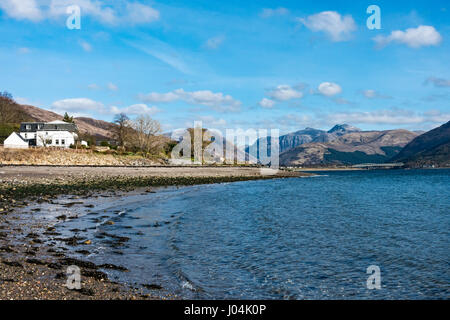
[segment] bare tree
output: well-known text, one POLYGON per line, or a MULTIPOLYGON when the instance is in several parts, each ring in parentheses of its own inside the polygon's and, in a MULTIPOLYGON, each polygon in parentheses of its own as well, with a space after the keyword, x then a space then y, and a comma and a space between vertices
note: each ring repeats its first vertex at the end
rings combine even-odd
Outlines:
POLYGON ((127 134, 129 133, 130 124, 130 120, 128 116, 123 113, 121 113, 114 116, 114 123, 117 125, 115 129, 115 137, 117 141, 119 146, 124 147, 127 138, 127 134))
POLYGON ((131 144, 137 149, 147 153, 156 153, 164 148, 165 139, 159 135, 161 131, 161 126, 158 121, 153 119, 147 115, 141 115, 132 121, 132 125, 133 131, 131 144))
POLYGON ((15 102, 11 94, 5 91, 6 92, 0 92, 0 124, 6 124, 19 123, 25 121, 29 121, 30 117, 21 109, 20 105, 15 102))
MULTIPOLYGON (((37 135, 37 139, 39 139, 40 142, 42 143, 43 147, 47 147, 50 143, 51 145, 52 140, 42 133, 40 133, 37 135)), ((36 143, 37 145, 38 140, 37 140, 36 143)))

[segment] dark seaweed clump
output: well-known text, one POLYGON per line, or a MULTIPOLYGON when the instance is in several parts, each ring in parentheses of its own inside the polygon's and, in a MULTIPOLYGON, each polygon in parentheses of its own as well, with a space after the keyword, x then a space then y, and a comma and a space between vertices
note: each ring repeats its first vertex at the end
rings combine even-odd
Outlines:
POLYGON ((121 177, 103 178, 91 177, 88 179, 73 180, 63 183, 59 182, 10 185, 0 187, 0 214, 6 214, 15 207, 22 207, 27 205, 26 199, 39 202, 51 202, 51 197, 56 195, 67 194, 87 195, 93 191, 130 191, 136 188, 143 187, 182 186, 231 182, 266 179, 271 179, 274 177, 262 176, 228 176, 224 177, 121 177))

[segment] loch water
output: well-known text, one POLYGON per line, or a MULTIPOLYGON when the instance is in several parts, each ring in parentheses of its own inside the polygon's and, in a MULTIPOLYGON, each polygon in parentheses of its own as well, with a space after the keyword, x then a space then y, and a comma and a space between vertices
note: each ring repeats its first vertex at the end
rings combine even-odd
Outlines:
POLYGON ((156 192, 123 197, 99 208, 90 209, 85 216, 58 224, 58 230, 64 233, 75 228, 85 231, 83 236, 93 240, 89 250, 91 254, 82 258, 98 263, 111 263, 126 267, 130 272, 107 271, 113 280, 125 281, 135 286, 148 285, 153 294, 173 293, 182 298, 205 299, 450 299, 450 170, 437 170, 386 170, 319 172, 313 177, 266 180, 160 189, 156 192), (367 289, 368 266, 378 266, 380 271, 380 289, 367 289), (128 240, 118 243, 103 235, 125 236, 128 240))

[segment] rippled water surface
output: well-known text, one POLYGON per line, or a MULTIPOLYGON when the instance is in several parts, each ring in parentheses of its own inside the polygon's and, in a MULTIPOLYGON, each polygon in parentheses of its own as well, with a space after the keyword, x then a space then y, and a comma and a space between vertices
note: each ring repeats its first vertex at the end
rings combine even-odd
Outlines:
POLYGON ((101 210, 92 209, 89 214, 81 218, 65 222, 60 229, 84 228, 89 238, 94 239, 88 259, 97 263, 108 262, 126 266, 131 272, 113 272, 110 276, 135 284, 157 284, 183 298, 312 299, 361 298, 365 299, 406 298, 450 298, 449 247, 450 217, 450 170, 380 170, 376 171, 328 172, 319 177, 283 179, 164 189, 154 193, 116 200, 101 210), (366 286, 368 265, 380 266, 382 289, 369 291, 366 286), (111 246, 110 238, 102 238, 102 233, 131 238, 126 242, 111 246), (110 219, 114 224, 101 223, 110 219))

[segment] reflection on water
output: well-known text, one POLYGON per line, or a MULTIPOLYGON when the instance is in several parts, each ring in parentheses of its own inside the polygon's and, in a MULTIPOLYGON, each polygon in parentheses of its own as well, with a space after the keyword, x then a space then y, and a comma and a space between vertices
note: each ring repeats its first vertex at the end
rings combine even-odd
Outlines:
POLYGON ((397 170, 391 171, 333 172, 321 177, 270 180, 164 189, 155 193, 123 198, 102 209, 94 208, 84 217, 64 222, 58 230, 68 234, 76 230, 84 237, 92 240, 92 245, 82 247, 90 252, 86 259, 99 263, 107 262, 127 267, 131 272, 109 271, 111 277, 138 285, 161 285, 164 292, 173 292, 184 298, 309 299, 322 299, 449 298, 450 170, 397 170), (367 290, 366 285, 368 265, 378 265, 381 270, 381 290, 367 290))

